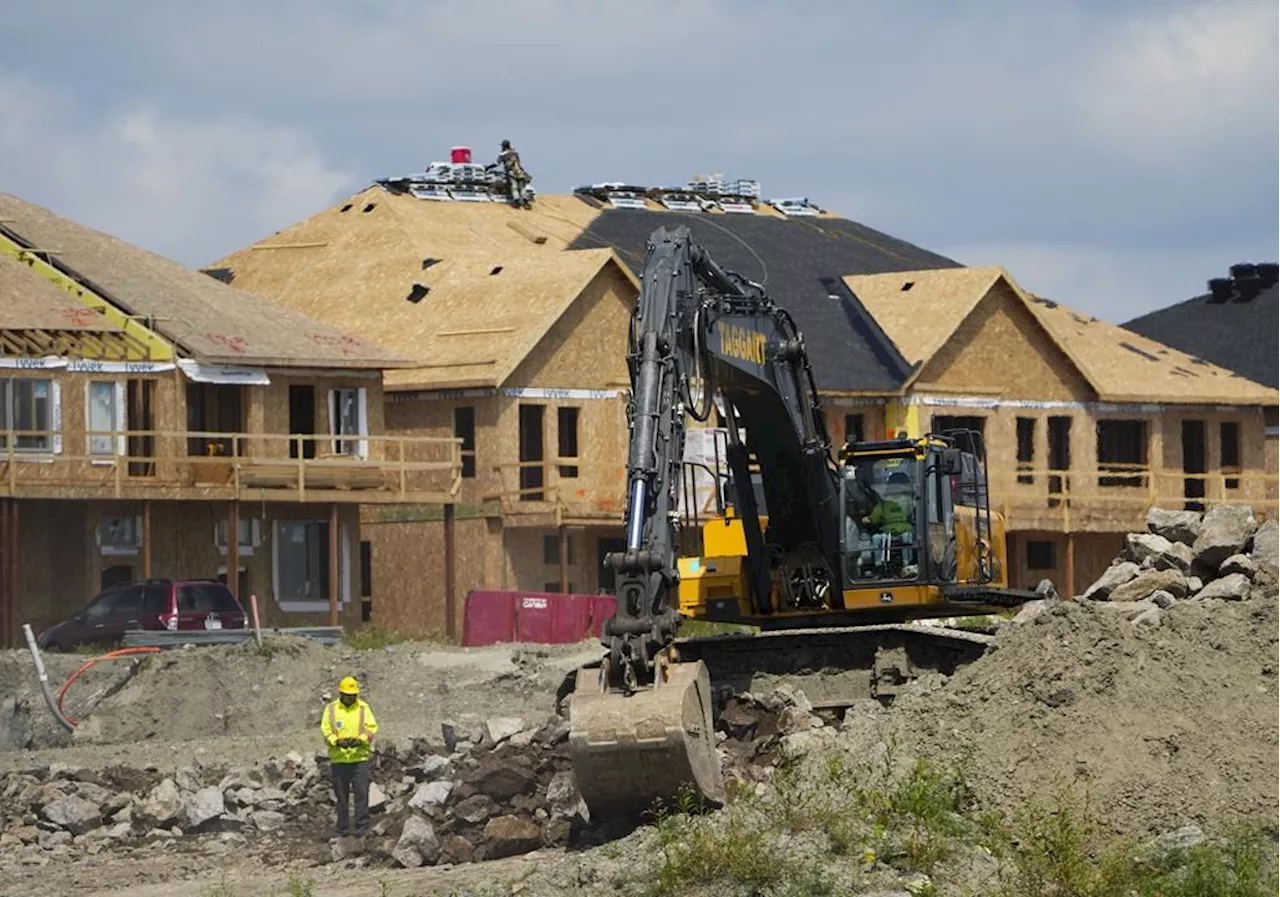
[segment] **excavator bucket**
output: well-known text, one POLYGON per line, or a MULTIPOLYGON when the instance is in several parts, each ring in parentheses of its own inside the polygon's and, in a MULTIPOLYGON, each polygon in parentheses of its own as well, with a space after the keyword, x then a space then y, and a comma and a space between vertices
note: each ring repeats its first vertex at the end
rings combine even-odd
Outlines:
POLYGON ((580 669, 569 704, 570 752, 576 783, 594 821, 635 816, 652 808, 657 801, 673 803, 686 788, 716 807, 724 803, 724 785, 714 738, 710 677, 704 662, 673 663, 664 682, 629 695, 602 688, 599 669, 580 669))

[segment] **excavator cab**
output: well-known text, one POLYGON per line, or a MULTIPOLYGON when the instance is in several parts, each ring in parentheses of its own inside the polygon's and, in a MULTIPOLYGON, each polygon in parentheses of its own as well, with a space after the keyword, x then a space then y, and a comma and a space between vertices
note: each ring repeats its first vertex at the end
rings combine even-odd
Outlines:
POLYGON ((985 456, 980 435, 971 431, 950 431, 914 439, 908 438, 846 445, 840 454, 842 524, 840 557, 845 609, 866 609, 889 605, 942 603, 944 589, 1004 585, 1003 521, 991 514, 988 499, 985 456))

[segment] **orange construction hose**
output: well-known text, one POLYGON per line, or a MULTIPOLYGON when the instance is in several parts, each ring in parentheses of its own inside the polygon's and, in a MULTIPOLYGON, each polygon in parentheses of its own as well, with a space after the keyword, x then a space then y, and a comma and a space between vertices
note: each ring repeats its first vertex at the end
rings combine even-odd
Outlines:
POLYGON ((71 685, 79 676, 100 661, 125 658, 134 655, 156 653, 163 649, 157 647, 130 647, 115 650, 87 661, 63 684, 57 695, 57 704, 64 717, 74 726, 78 726, 78 721, 65 712, 62 706, 64 696, 71 685))

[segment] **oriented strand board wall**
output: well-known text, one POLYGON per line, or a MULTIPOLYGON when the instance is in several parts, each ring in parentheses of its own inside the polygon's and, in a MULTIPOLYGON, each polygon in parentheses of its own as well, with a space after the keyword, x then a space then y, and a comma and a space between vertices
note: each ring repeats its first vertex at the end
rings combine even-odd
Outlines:
POLYGON ((984 298, 927 365, 917 380, 915 391, 923 393, 933 390, 959 394, 984 395, 1001 394, 1012 397, 1067 401, 1084 401, 1093 397, 1089 386, 1072 364, 1007 287, 999 285, 984 298))
POLYGON ((1072 556, 1073 582, 1067 583, 1068 549, 1068 536, 1059 532, 1023 531, 1009 534, 1007 538, 1010 586, 1014 588, 1033 589, 1043 579, 1049 579, 1063 597, 1080 595, 1103 573, 1124 547, 1124 535, 1119 533, 1099 533, 1077 532, 1070 535, 1072 556), (1047 541, 1053 544, 1053 567, 1032 569, 1028 563, 1028 542, 1047 541))
MULTIPOLYGON (((279 437, 287 436, 290 429, 289 399, 291 386, 313 386, 315 398, 315 414, 314 433, 324 435, 331 432, 331 390, 339 388, 366 389, 368 433, 376 437, 385 433, 385 406, 381 376, 362 376, 336 371, 332 374, 309 373, 283 374, 272 373, 267 387, 250 387, 247 391, 248 416, 247 429, 251 432, 270 434, 279 437)), ((288 440, 284 438, 254 441, 271 457, 289 457, 288 440)), ((383 458, 384 443, 375 438, 370 443, 370 458, 383 458)), ((332 450, 330 445, 320 441, 318 451, 324 454, 332 450)))
MULTIPOLYGON (((493 468, 505 459, 514 459, 512 446, 517 436, 516 431, 505 432, 498 428, 500 410, 505 400, 498 396, 484 396, 465 398, 421 398, 417 393, 389 393, 385 404, 385 418, 388 436, 450 438, 454 437, 454 408, 471 407, 475 409, 476 431, 476 477, 463 479, 460 503, 466 505, 479 505, 485 495, 500 492, 502 488, 502 474, 493 468)), ((411 458, 416 457, 412 445, 406 445, 406 455, 411 458)))
POLYGON ((30 623, 36 634, 80 609, 96 593, 87 571, 91 547, 85 543, 86 523, 86 502, 24 500, 18 502, 20 551, 18 623, 30 623))
MULTIPOLYGON (((410 633, 444 635, 446 628, 443 524, 440 509, 422 509, 422 519, 399 522, 369 523, 364 530, 372 548, 372 623, 378 627, 410 633)), ((501 589, 501 567, 490 560, 501 550, 501 532, 499 522, 476 518, 455 520, 455 616, 458 638, 462 632, 465 595, 473 589, 501 589)))

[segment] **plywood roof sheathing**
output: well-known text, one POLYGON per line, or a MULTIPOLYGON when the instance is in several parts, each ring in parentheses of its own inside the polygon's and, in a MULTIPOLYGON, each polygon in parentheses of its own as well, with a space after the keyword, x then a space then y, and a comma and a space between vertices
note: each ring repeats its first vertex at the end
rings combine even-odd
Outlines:
POLYGON ((1006 284, 1103 401, 1122 402, 1275 405, 1277 393, 1216 366, 1097 319, 1083 316, 1069 308, 1025 292, 1002 267, 940 269, 845 277, 845 281, 909 359, 923 363, 936 354, 999 281, 1006 284))
POLYGON ((155 320, 168 319, 157 330, 198 360, 220 363, 251 363, 264 366, 309 367, 343 369, 384 369, 402 365, 405 360, 382 348, 227 285, 163 257, 64 218, 9 194, 0 193, 0 213, 14 221, 9 227, 30 245, 57 245, 61 249, 59 261, 80 283, 127 314, 155 320))
POLYGON ((33 271, 24 264, 6 255, 0 255, 0 329, 37 329, 117 332, 122 329, 109 321, 101 314, 81 304, 51 282, 33 271))

